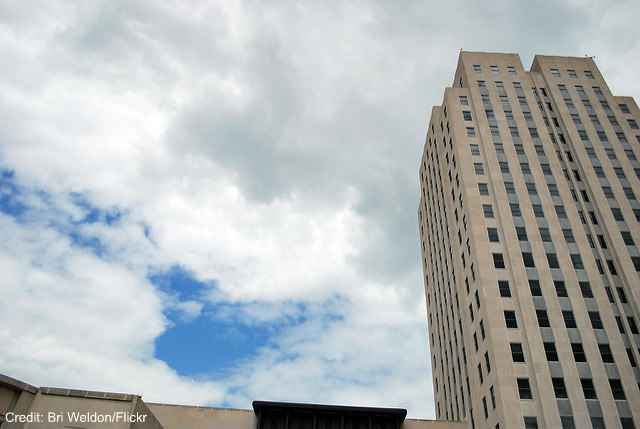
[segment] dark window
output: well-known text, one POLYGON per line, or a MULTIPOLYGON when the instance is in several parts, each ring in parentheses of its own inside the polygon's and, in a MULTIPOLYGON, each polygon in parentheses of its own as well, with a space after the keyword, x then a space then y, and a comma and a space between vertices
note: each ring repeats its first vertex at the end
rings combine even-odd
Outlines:
POLYGON ((565 283, 564 281, 554 281, 554 285, 558 297, 566 297, 568 296, 566 288, 565 283))
POLYGON ((487 183, 478 183, 478 185, 479 193, 482 195, 489 195, 489 192, 487 183))
POLYGON ((504 259, 502 254, 500 253, 494 253, 493 255, 494 267, 497 269, 504 269, 505 267, 504 259))
POLYGON ((516 328, 518 327, 515 312, 513 311, 506 310, 505 312, 504 310, 504 315, 506 326, 506 327, 511 328, 516 328))
POLYGON ((542 296, 542 294, 539 281, 537 280, 529 280, 529 285, 532 296, 542 296))
POLYGON ((536 313, 538 321, 539 327, 550 327, 550 324, 546 310, 536 310, 536 313))
POLYGON ((613 397, 616 400, 625 400, 626 398, 622 385, 621 381, 618 379, 609 379, 609 382, 611 389, 613 397))
POLYGON ((574 420, 572 416, 561 416, 561 425, 562 429, 575 429, 575 424, 574 420))
POLYGON ((484 217, 487 218, 494 218, 494 214, 493 212, 492 205, 488 204, 483 204, 483 209, 484 217))
POLYGON ((524 421, 525 429, 537 429, 539 428, 536 417, 524 416, 524 421))
POLYGON ((471 112, 469 111, 463 111, 463 117, 465 121, 471 121, 472 119, 471 112))
POLYGON ((544 216, 544 212, 542 206, 542 205, 537 204, 533 204, 532 206, 534 213, 535 217, 539 218, 543 218, 544 216))
POLYGON ((565 384, 563 378, 552 378, 552 382, 556 398, 568 398, 568 397, 565 384))
POLYGON ((637 335, 639 334, 638 328, 634 318, 631 316, 629 316, 627 317, 630 328, 632 334, 637 335))
POLYGON ((575 243, 575 238, 573 234, 571 229, 563 229, 563 234, 566 242, 569 243, 575 243))
POLYGON ((573 266, 575 270, 580 270, 584 269, 584 266, 580 254, 572 254, 570 255, 573 266))
POLYGON ((621 425, 622 429, 635 429, 635 424, 634 426, 633 418, 629 417, 621 417, 620 420, 621 425))
POLYGON ((500 295, 502 297, 511 297, 510 287, 509 286, 509 282, 505 280, 499 280, 498 283, 500 295))
POLYGON ((593 293, 589 282, 583 281, 582 281, 578 283, 583 297, 586 298, 594 298, 593 293))
POLYGON ((512 216, 516 217, 520 217, 521 215, 521 210, 519 204, 515 203, 511 203, 510 206, 512 216))
POLYGON ((580 379, 585 399, 597 399, 597 393, 594 385, 592 379, 584 378, 580 379))
POLYGON ((499 239, 498 232, 497 228, 494 228, 490 227, 492 228, 487 228, 488 238, 490 242, 499 242, 499 239))
POLYGON ((521 343, 512 343, 510 344, 513 362, 525 362, 525 358, 523 350, 522 345, 521 343))
POLYGON ((586 356, 583 347, 581 343, 572 343, 571 346, 574 358, 576 362, 586 362, 586 356))
POLYGON ((525 378, 518 378, 517 381, 518 388, 519 394, 520 399, 532 399, 533 397, 531 389, 529 382, 529 380, 525 378))
POLYGON ((565 324, 566 328, 575 328, 577 327, 575 319, 573 312, 569 310, 564 310, 566 311, 562 311, 563 317, 565 324))
POLYGON ((559 262, 555 253, 548 253, 546 255, 550 269, 559 269, 559 262))
POLYGON ((631 348, 627 348, 626 350, 630 364, 632 367, 636 367, 637 365, 635 358, 633 354, 633 350, 631 348))
POLYGON ((524 266, 530 268, 535 267, 534 259, 532 253, 527 252, 523 252, 522 254, 524 266))
POLYGON ((635 243, 630 232, 628 231, 621 231, 621 235, 623 239, 623 242, 628 246, 633 246, 636 244, 635 243))
POLYGON ((516 231, 517 235, 519 241, 528 241, 528 239, 526 229, 525 227, 516 227, 516 231))
POLYGON ((606 429, 605 422, 604 424, 604 419, 601 417, 590 417, 592 426, 592 429, 606 429))
POLYGON ((540 227, 542 228, 539 228, 540 235, 543 242, 552 242, 551 234, 550 233, 549 229, 545 227, 540 227))
POLYGON ((598 344, 599 349, 600 353, 603 363, 614 363, 614 359, 609 344, 598 344))
POLYGON ((599 313, 596 311, 589 311, 589 316, 591 323, 593 329, 604 329, 603 326, 599 313))
POLYGON ((548 361, 558 361, 558 356, 557 351, 553 342, 545 342, 544 345, 545 353, 548 361))

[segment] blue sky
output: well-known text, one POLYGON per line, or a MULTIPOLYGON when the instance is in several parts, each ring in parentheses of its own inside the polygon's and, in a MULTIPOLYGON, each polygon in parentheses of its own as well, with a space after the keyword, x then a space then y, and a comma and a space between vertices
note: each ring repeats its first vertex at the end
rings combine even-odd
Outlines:
POLYGON ((148 401, 247 407, 253 399, 406 407, 413 418, 434 416, 417 228, 418 170, 428 113, 452 79, 459 49, 519 52, 527 68, 534 54, 593 55, 616 95, 640 95, 637 2, 557 1, 547 6, 497 1, 489 11, 483 4, 404 2, 402 8, 379 2, 260 4, 244 2, 131 2, 22 1, 0 4, 0 53, 6 66, 0 70, 0 270, 2 274, 0 310, 0 369, 6 374, 34 384, 139 393, 148 401), (441 17, 456 15, 456 26, 441 17))

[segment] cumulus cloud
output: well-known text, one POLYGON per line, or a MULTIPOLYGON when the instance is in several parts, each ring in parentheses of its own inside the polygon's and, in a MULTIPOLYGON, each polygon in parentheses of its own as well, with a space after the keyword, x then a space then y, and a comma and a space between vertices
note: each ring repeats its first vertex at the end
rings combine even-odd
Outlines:
POLYGON ((638 29, 629 18, 636 3, 603 6, 596 2, 554 2, 546 7, 495 1, 491 8, 457 1, 436 5, 405 1, 402 6, 371 2, 273 4, 236 1, 213 4, 197 2, 133 2, 25 2, 0 4, 0 52, 7 67, 0 68, 0 162, 23 191, 0 190, 0 198, 28 209, 22 214, 6 209, 0 223, 0 255, 7 298, 0 309, 0 337, 11 346, 0 349, 0 368, 34 383, 133 391, 155 401, 242 405, 255 398, 408 406, 410 416, 433 416, 416 223, 417 170, 428 113, 452 78, 459 49, 520 52, 526 65, 535 53, 594 55, 617 93, 637 96, 638 29), (172 325, 164 315, 177 310, 183 323, 207 316, 207 304, 236 309, 218 315, 252 327, 280 323, 267 345, 240 361, 225 376, 189 378, 154 356, 154 341, 172 325), (206 285, 195 298, 183 299, 150 283, 148 275, 178 265, 206 285))

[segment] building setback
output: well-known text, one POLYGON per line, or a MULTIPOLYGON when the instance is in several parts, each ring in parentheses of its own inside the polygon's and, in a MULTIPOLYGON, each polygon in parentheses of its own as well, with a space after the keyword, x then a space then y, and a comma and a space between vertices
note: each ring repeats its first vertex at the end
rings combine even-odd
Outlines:
POLYGON ((471 428, 640 428, 639 353, 640 253, 636 244, 640 242, 640 162, 640 114, 633 98, 613 95, 592 58, 536 56, 529 72, 524 69, 517 54, 461 52, 452 87, 446 88, 442 105, 432 109, 420 170, 421 196, 418 210, 437 419, 466 420, 471 428))

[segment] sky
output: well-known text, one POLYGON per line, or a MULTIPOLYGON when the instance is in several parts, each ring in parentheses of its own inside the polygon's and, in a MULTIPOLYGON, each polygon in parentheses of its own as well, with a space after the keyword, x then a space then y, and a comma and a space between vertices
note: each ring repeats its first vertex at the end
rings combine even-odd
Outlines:
POLYGON ((417 225, 418 169, 431 105, 440 104, 445 86, 451 84, 460 49, 519 53, 527 69, 535 54, 593 56, 615 94, 640 97, 640 1, 617 1, 370 2, 146 1, 38 1, 0 2, 0 324, 0 372, 36 385, 137 393, 147 401, 248 408, 252 399, 408 408, 409 417, 434 418, 433 397, 417 225))

